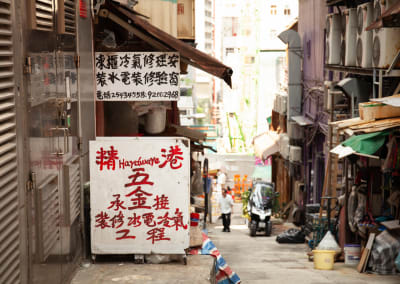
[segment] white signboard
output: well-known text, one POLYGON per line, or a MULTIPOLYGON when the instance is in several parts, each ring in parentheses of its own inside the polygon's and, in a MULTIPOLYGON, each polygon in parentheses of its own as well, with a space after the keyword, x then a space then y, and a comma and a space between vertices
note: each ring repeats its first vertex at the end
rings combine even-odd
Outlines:
POLYGON ((100 101, 178 101, 180 94, 179 84, 180 64, 180 60, 179 53, 173 52, 96 52, 95 57, 96 79, 96 98, 100 101))
POLYGON ((90 187, 91 215, 91 248, 93 254, 148 254, 152 253, 169 254, 182 254, 189 245, 189 196, 190 164, 190 141, 185 138, 170 137, 164 138, 118 138, 114 140, 109 139, 90 141, 90 174, 91 178, 90 187))

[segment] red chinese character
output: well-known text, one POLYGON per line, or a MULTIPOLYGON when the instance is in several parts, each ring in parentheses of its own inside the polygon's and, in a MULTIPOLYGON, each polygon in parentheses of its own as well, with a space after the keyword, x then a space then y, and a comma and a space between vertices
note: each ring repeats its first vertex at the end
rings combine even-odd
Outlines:
POLYGON ((137 216, 135 212, 132 217, 128 217, 128 226, 130 226, 137 227, 141 225, 143 223, 140 220, 141 216, 137 216))
POLYGON ((171 209, 167 206, 169 206, 169 202, 168 197, 163 194, 161 197, 157 195, 155 199, 153 200, 157 201, 151 206, 155 208, 155 210, 166 209, 171 209))
POLYGON ((126 196, 136 195, 135 196, 137 197, 131 199, 133 206, 129 207, 128 206, 128 210, 141 209, 149 209, 152 207, 150 206, 145 206, 147 198, 143 195, 150 196, 152 196, 152 194, 146 192, 141 190, 141 187, 138 187, 138 188, 126 196))
POLYGON ((100 171, 102 171, 104 166, 106 166, 108 170, 113 169, 111 170, 115 170, 115 160, 119 159, 118 158, 118 151, 114 149, 113 145, 112 147, 111 145, 110 150, 106 151, 101 146, 100 150, 95 153, 99 155, 96 158, 96 164, 100 165, 100 171))
POLYGON ((119 208, 126 209, 125 205, 124 207, 123 205, 124 201, 120 201, 120 194, 116 194, 112 196, 116 198, 115 200, 110 202, 111 205, 106 209, 110 209, 115 206, 114 211, 118 211, 121 209, 119 208))
POLYGON ((181 156, 183 153, 179 146, 177 145, 175 146, 170 146, 170 149, 167 155, 166 153, 166 149, 161 149, 162 155, 165 159, 165 160, 160 166, 159 164, 159 168, 164 168, 167 163, 169 163, 171 168, 173 169, 177 169, 182 167, 182 163, 181 163, 177 160, 183 160, 183 157, 181 156))
POLYGON ((97 224, 96 225, 95 227, 101 227, 99 228, 103 229, 107 227, 110 227, 107 220, 109 219, 109 218, 108 214, 102 211, 94 217, 97 219, 95 220, 97 224))
POLYGON ((145 171, 145 169, 143 168, 138 168, 131 170, 135 173, 128 178, 132 179, 131 183, 125 184, 125 187, 135 186, 138 185, 142 185, 146 184, 149 185, 153 185, 154 183, 150 181, 148 181, 149 175, 150 174, 145 173, 141 173, 141 171, 145 171))
POLYGON ((121 211, 120 211, 118 215, 114 215, 110 220, 112 223, 112 228, 120 228, 124 223, 124 216, 121 211))
POLYGON ((161 224, 165 227, 169 227, 168 228, 172 227, 172 225, 170 225, 170 220, 171 220, 173 219, 169 217, 169 213, 167 212, 163 215, 165 216, 160 216, 156 219, 162 220, 157 223, 158 225, 162 225, 161 224))
POLYGON ((145 240, 151 240, 153 245, 156 241, 169 240, 171 239, 166 237, 165 236, 165 228, 155 228, 151 230, 146 233, 150 236, 145 240))
POLYGON ((156 226, 156 223, 154 219, 154 215, 151 211, 150 213, 146 213, 142 215, 142 217, 144 224, 145 224, 149 227, 153 227, 156 226))
POLYGON ((129 239, 134 239, 137 237, 135 236, 129 236, 130 230, 128 229, 122 229, 124 230, 120 230, 115 233, 119 234, 122 234, 122 236, 116 238, 116 240, 129 239))
POLYGON ((178 208, 176 208, 175 215, 170 219, 174 222, 173 223, 171 227, 175 226, 177 232, 178 230, 178 228, 181 227, 186 230, 187 228, 187 223, 185 226, 183 223, 183 219, 182 212, 180 212, 178 208))

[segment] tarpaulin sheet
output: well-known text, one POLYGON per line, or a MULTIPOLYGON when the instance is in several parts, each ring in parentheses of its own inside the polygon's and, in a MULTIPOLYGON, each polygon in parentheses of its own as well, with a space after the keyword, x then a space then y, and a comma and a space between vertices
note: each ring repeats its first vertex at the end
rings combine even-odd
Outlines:
POLYGON ((232 284, 232 283, 236 284, 241 283, 239 276, 234 272, 232 270, 227 264, 225 260, 221 255, 219 251, 213 243, 203 231, 203 244, 201 248, 196 249, 192 249, 190 252, 191 255, 210 255, 216 258, 216 279, 218 284, 232 284))
POLYGON ((377 132, 359 135, 353 136, 348 139, 342 143, 345 146, 350 147, 355 151, 359 153, 370 155, 374 154, 378 149, 382 147, 385 141, 386 136, 391 132, 388 131, 383 131, 381 132, 377 132))
POLYGON ((279 136, 276 132, 272 131, 268 131, 253 138, 253 141, 256 158, 257 157, 264 160, 267 159, 270 155, 274 154, 279 151, 279 146, 278 142, 279 140, 279 136))

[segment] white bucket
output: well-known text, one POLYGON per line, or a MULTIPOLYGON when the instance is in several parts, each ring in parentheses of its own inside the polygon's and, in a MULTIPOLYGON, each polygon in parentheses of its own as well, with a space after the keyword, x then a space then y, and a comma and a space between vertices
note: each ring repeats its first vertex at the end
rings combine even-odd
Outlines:
POLYGON ((158 108, 153 108, 149 110, 150 111, 146 114, 145 123, 145 129, 147 133, 152 134, 157 134, 163 132, 165 128, 166 120, 166 109, 162 107, 156 107, 158 108))
POLYGON ((346 244, 344 245, 345 263, 347 265, 356 265, 359 263, 361 254, 361 250, 360 245, 356 244, 346 244))

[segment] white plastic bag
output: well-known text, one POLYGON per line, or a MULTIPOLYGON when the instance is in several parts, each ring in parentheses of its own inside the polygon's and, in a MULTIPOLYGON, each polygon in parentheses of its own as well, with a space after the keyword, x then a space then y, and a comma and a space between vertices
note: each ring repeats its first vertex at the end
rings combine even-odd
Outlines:
POLYGON ((341 249, 337 243, 335 239, 330 231, 328 231, 317 247, 317 250, 332 250, 338 252, 338 253, 341 252, 341 249))

